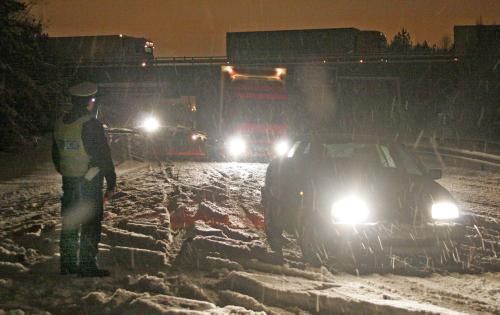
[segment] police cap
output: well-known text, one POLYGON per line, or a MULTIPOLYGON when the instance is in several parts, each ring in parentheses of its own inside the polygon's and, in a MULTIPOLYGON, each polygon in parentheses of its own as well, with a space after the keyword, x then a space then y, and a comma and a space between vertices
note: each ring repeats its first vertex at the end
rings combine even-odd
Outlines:
POLYGON ((97 85, 94 83, 90 82, 86 81, 88 82, 83 82, 70 87, 68 91, 71 96, 82 97, 88 97, 93 95, 97 93, 98 89, 97 85))

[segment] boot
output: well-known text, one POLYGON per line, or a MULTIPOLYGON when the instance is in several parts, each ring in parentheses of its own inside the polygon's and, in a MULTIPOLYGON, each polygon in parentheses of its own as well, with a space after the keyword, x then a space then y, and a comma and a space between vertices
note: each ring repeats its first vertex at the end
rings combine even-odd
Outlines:
POLYGON ((88 261, 85 260, 80 263, 80 268, 79 273, 78 273, 80 277, 106 277, 110 276, 110 271, 109 271, 105 269, 99 269, 95 261, 95 259, 88 261))
POLYGON ((110 271, 105 269, 100 269, 96 267, 92 267, 94 268, 85 268, 80 269, 79 274, 80 277, 106 277, 110 276, 110 271))
POLYGON ((60 272, 61 275, 77 274, 80 271, 78 265, 74 264, 70 264, 72 265, 61 265, 60 272))

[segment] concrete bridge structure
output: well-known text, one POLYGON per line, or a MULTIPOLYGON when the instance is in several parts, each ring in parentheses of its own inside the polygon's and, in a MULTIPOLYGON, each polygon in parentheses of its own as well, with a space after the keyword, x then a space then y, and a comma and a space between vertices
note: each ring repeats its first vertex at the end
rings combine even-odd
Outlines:
POLYGON ((249 67, 287 67, 287 87, 294 121, 299 122, 300 128, 307 129, 307 124, 327 126, 334 124, 349 124, 353 126, 386 126, 404 133, 417 134, 424 129, 428 133, 437 132, 442 136, 453 136, 460 134, 494 137, 496 131, 494 126, 499 105, 499 56, 456 56, 451 54, 401 55, 386 54, 365 56, 333 56, 313 58, 299 58, 283 60, 229 60, 225 57, 203 57, 157 58, 147 64, 117 62, 69 64, 60 64, 70 81, 90 80, 98 83, 100 90, 100 103, 115 126, 130 126, 137 112, 154 110, 164 100, 188 95, 196 97, 198 127, 211 133, 216 130, 221 93, 221 66, 228 64, 249 67))

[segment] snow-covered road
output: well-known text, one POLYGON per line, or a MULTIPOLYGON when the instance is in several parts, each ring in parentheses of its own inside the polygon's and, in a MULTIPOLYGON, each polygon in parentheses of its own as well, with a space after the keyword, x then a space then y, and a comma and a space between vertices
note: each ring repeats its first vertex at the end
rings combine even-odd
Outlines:
POLYGON ((0 313, 18 309, 30 314, 61 313, 162 314, 167 312, 218 314, 250 314, 254 312, 303 314, 319 312, 329 314, 336 312, 396 314, 403 313, 500 313, 500 260, 497 255, 500 243, 500 173, 492 171, 467 171, 456 168, 447 168, 441 183, 455 195, 471 218, 465 250, 475 258, 471 262, 484 271, 477 274, 433 273, 420 277, 389 273, 358 276, 305 266, 293 245, 286 251, 284 264, 268 247, 262 229, 263 219, 260 201, 260 189, 263 184, 266 165, 257 163, 205 163, 186 162, 170 164, 125 163, 119 167, 118 194, 107 207, 104 223, 104 233, 99 256, 102 266, 112 269, 112 277, 103 279, 86 279, 58 274, 59 193, 59 177, 43 167, 30 174, 0 182, 0 313))

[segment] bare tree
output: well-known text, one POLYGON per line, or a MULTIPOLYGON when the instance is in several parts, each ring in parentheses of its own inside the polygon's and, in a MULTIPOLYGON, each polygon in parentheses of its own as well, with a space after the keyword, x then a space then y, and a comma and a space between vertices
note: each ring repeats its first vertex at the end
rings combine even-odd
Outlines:
POLYGON ((452 46, 452 42, 451 37, 447 34, 446 34, 439 40, 438 45, 438 49, 442 50, 443 51, 448 51, 450 50, 452 46))

